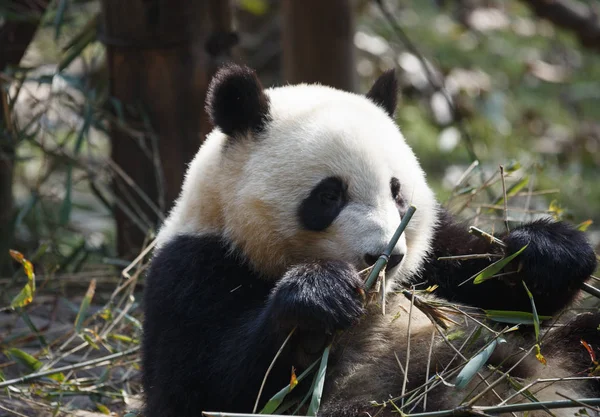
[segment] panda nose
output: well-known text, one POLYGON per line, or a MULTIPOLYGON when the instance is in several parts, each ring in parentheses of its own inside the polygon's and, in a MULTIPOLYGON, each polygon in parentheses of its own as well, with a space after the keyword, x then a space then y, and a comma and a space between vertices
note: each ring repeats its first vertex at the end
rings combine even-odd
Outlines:
MULTIPOLYGON (((397 266, 402 260, 404 256, 403 254, 392 254, 389 258, 387 265, 387 269, 391 269, 397 266)), ((370 266, 374 265, 377 261, 380 256, 381 255, 377 255, 367 254, 364 258, 365 262, 370 266)))

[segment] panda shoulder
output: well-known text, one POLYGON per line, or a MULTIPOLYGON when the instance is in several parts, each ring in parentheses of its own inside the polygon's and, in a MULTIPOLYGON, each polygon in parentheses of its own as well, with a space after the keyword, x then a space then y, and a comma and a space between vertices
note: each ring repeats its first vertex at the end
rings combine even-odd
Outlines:
POLYGON ((252 272, 244 260, 221 235, 180 235, 172 237, 158 248, 151 261, 150 268, 146 277, 146 297, 156 297, 161 301, 171 297, 173 302, 180 298, 192 298, 198 300, 215 294, 226 293, 249 281, 259 281, 258 275, 252 272))

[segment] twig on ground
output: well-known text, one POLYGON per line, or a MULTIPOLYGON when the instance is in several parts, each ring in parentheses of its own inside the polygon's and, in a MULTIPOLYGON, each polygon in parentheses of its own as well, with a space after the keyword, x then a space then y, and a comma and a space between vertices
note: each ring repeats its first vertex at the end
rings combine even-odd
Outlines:
POLYGON ((137 352, 140 350, 140 346, 136 346, 125 351, 86 361, 70 365, 52 369, 41 372, 37 372, 26 375, 22 377, 0 382, 0 389, 11 385, 20 384, 50 375, 73 370, 91 367, 101 366, 102 363, 111 361, 137 352))

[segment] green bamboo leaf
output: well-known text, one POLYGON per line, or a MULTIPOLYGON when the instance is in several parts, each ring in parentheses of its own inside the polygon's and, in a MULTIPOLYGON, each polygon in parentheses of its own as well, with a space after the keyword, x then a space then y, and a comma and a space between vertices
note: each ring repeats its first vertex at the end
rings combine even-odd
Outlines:
POLYGON ((493 340, 488 346, 472 358, 471 358, 460 372, 456 378, 455 383, 456 388, 461 389, 466 387, 471 380, 486 363, 491 355, 494 351, 498 343, 502 343, 506 342, 503 338, 499 338, 493 340))
POLYGON ((531 303, 532 307, 532 312, 534 328, 535 330, 536 340, 539 344, 540 322, 540 318, 539 318, 535 304, 532 293, 529 290, 527 286, 523 280, 522 283, 526 291, 531 303))
POLYGON ((592 223, 593 225, 593 220, 589 219, 585 221, 576 226, 576 229, 583 232, 587 231, 587 230, 592 223))
POLYGON ((515 391, 520 391, 522 395, 526 397, 529 401, 534 402, 540 402, 531 392, 530 390, 526 389, 523 390, 524 386, 517 381, 517 380, 510 376, 511 375, 506 374, 506 377, 508 381, 515 391))
MULTIPOLYGON (((25 352, 19 349, 15 348, 9 348, 4 351, 7 355, 17 362, 25 366, 32 372, 38 371, 43 365, 39 360, 25 352)), ((46 376, 58 382, 63 382, 65 378, 63 373, 57 373, 46 376)))
POLYGON ((513 160, 504 166, 504 172, 507 173, 511 173, 516 171, 521 168, 521 164, 519 161, 513 160))
POLYGON ((493 263, 484 269, 477 275, 475 277, 473 283, 478 284, 490 279, 503 268, 526 249, 528 245, 525 245, 519 250, 513 254, 498 261, 493 263))
POLYGON ((303 372, 296 379, 297 383, 293 386, 289 384, 283 388, 278 392, 270 399, 259 413, 260 414, 272 414, 277 409, 289 392, 291 392, 306 376, 310 374, 319 362, 318 358, 303 372))
POLYGON ((23 307, 27 305, 32 302, 33 298, 33 291, 31 286, 29 282, 28 282, 15 297, 11 300, 10 307, 14 309, 15 308, 23 307))
POLYGON ((320 406, 324 386, 325 378, 327 367, 328 358, 331 347, 329 344, 324 350, 321 360, 320 366, 315 376, 314 388, 310 404, 307 412, 307 416, 316 416, 320 406))
MULTIPOLYGON (((493 321, 510 324, 516 324, 535 325, 535 319, 533 314, 528 312, 514 311, 490 310, 485 310, 486 316, 489 319, 493 321)), ((547 320, 551 319, 551 316, 538 316, 538 320, 547 320)))
POLYGON ((99 350, 100 348, 98 345, 88 334, 84 333, 83 335, 82 333, 82 337, 89 345, 89 346, 96 350, 99 350))
POLYGON ((483 331, 483 326, 479 325, 476 330, 469 338, 465 345, 464 351, 468 351, 473 345, 481 336, 483 331))
MULTIPOLYGON (((506 193, 507 199, 508 197, 512 197, 514 196, 524 188, 529 182, 529 176, 526 176, 523 178, 518 182, 514 184, 507 189, 506 193)), ((493 202, 493 205, 498 205, 503 202, 504 198, 504 196, 502 196, 498 198, 493 202)), ((491 209, 492 212, 495 209, 491 209)))
POLYGON ((261 16, 265 14, 269 9, 269 5, 267 1, 263 0, 240 0, 239 5, 242 9, 252 14, 257 16, 261 16))
POLYGON ((14 360, 19 363, 27 367, 32 372, 39 370, 43 365, 43 363, 34 357, 27 353, 17 348, 8 348, 5 352, 14 360))
POLYGON ((36 287, 35 286, 35 275, 33 266, 30 261, 25 258, 20 252, 13 250, 9 250, 9 254, 13 259, 22 264, 23 268, 28 280, 26 284, 21 290, 11 301, 10 305, 12 309, 23 307, 32 302, 36 287))
POLYGON ((81 303, 80 308, 76 317, 75 322, 75 329, 77 334, 80 334, 82 329, 82 325, 86 315, 88 309, 90 305, 95 292, 96 286, 96 280, 92 279, 87 290, 85 295, 81 303))

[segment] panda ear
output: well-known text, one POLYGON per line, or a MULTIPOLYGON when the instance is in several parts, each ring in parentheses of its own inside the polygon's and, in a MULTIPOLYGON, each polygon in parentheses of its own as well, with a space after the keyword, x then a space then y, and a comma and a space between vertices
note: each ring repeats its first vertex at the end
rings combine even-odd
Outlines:
POLYGON ((269 101, 255 72, 248 67, 231 64, 219 69, 211 81, 207 92, 206 109, 212 123, 227 135, 233 136, 250 132, 257 133, 263 130, 268 120, 269 110, 269 101))
POLYGON ((377 105, 382 107, 393 119, 397 103, 398 84, 396 74, 394 68, 383 73, 375 82, 369 91, 365 96, 377 105))

